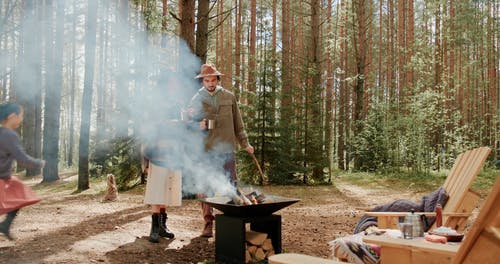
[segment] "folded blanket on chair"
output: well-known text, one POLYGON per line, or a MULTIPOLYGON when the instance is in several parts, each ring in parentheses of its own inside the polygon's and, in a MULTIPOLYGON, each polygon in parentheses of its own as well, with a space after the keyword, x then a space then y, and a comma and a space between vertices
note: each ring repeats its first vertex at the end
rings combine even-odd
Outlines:
MULTIPOLYGON (((369 211, 376 212, 408 212, 413 209, 417 212, 434 212, 436 205, 440 204, 444 207, 449 197, 443 187, 437 188, 437 190, 430 194, 423 196, 421 203, 416 203, 412 201, 403 199, 397 200, 387 204, 381 205, 375 207, 369 211)), ((377 217, 371 216, 363 216, 358 222, 354 230, 354 234, 364 231, 367 228, 371 226, 377 226, 377 217)), ((434 217, 427 218, 428 225, 425 229, 429 228, 434 223, 435 219, 434 217)))

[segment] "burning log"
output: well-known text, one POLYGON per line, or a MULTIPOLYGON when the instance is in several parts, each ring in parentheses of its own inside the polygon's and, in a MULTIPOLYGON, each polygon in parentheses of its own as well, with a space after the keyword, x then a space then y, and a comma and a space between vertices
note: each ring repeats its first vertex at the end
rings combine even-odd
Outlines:
POLYGON ((264 194, 257 194, 257 192, 253 191, 252 192, 248 194, 244 194, 243 191, 238 188, 236 190, 236 194, 234 195, 229 203, 231 203, 237 205, 246 205, 259 204, 265 202, 266 198, 264 194))
POLYGON ((236 193, 243 201, 243 205, 251 205, 252 203, 249 198, 244 195, 244 193, 239 190, 241 189, 236 189, 236 193))

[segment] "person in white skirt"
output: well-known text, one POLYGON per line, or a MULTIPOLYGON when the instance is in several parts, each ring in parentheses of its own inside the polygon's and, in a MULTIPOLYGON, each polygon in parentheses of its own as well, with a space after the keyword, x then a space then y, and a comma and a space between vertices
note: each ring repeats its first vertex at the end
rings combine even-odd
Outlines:
MULTIPOLYGON (((176 168, 176 154, 180 145, 171 135, 162 135, 160 136, 154 136, 155 140, 151 140, 143 149, 144 160, 143 161, 143 171, 147 173, 147 179, 144 203, 151 206, 152 216, 152 221, 149 239, 150 242, 155 243, 159 242, 160 237, 170 238, 174 238, 174 233, 166 226, 167 214, 166 210, 167 206, 180 206, 182 199, 182 190, 181 173, 180 169, 176 168)), ((180 124, 175 121, 169 121, 166 126, 157 131, 169 131, 171 134, 180 124)))

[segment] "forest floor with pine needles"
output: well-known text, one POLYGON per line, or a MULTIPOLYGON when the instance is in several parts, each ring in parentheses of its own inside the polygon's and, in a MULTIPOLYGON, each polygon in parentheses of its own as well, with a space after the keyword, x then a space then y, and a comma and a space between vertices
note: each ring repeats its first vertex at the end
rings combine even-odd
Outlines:
MULTIPOLYGON (((11 232, 17 240, 9 242, 0 234, 0 263, 177 263, 215 263, 215 244, 213 239, 199 237, 203 224, 201 213, 200 202, 196 200, 183 200, 182 206, 168 208, 168 226, 177 236, 172 240, 163 239, 157 244, 148 242, 151 218, 149 208, 143 204, 143 188, 136 188, 130 191, 119 193, 118 199, 113 202, 102 202, 106 185, 105 180, 91 183, 91 189, 76 194, 76 175, 66 175, 56 183, 40 185, 41 177, 23 179, 43 200, 39 203, 22 209, 15 220, 11 232)), ((414 190, 375 185, 361 186, 337 176, 334 186, 271 186, 259 187, 259 190, 267 194, 298 198, 298 202, 275 213, 282 215, 282 251, 300 253, 327 258, 330 253, 328 242, 334 239, 351 233, 362 212, 356 208, 377 205, 403 198, 417 200, 423 195, 414 190)))

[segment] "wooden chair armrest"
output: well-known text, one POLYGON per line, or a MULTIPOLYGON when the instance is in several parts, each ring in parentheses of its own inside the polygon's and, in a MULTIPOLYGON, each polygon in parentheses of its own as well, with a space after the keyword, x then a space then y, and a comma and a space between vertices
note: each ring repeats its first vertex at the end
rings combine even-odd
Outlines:
MULTIPOLYGON (((405 217, 409 212, 365 212, 364 214, 368 216, 372 216, 377 217, 377 222, 378 228, 385 229, 398 229, 399 217, 405 217)), ((460 219, 464 218, 468 218, 471 214, 465 213, 443 212, 443 216, 447 217, 460 218, 460 219)), ((436 216, 435 212, 415 212, 415 214, 422 214, 428 217, 436 216)))

